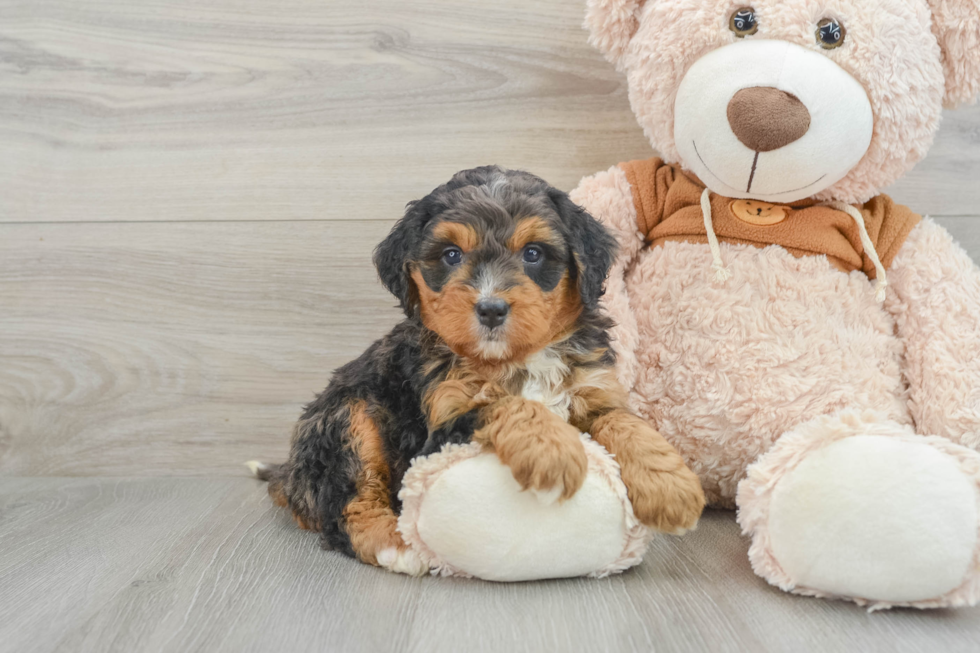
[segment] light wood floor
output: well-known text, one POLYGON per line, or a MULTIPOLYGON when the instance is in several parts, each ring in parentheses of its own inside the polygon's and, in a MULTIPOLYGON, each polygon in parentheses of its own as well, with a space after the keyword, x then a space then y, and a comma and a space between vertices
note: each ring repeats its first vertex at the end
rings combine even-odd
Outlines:
MULTIPOLYGON (((489 162, 533 171, 569 190, 581 176, 651 152, 629 109, 623 81, 584 41, 581 1, 347 0, 0 0, 0 651, 441 651, 920 650, 977 650, 980 610, 868 613, 853 605, 787 596, 753 576, 732 514, 710 511, 692 536, 657 540, 642 567, 618 578, 507 585, 393 576, 325 552, 270 505, 260 484, 244 476, 243 460, 284 458, 291 421, 331 372, 392 326, 398 315, 370 267, 370 252, 409 201, 426 193, 458 169, 489 162)), ((929 158, 888 192, 946 225, 980 260, 980 106, 949 113, 929 158)))

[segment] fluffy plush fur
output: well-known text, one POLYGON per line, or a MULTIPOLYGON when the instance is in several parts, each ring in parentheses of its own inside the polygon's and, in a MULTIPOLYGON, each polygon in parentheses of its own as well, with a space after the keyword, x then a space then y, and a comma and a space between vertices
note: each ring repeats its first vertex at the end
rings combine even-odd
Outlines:
MULTIPOLYGON (((740 508, 740 523, 752 539, 751 556, 755 570, 776 586, 802 594, 846 598, 868 605, 953 606, 978 602, 980 521, 974 508, 980 484, 980 271, 942 228, 877 194, 924 155, 937 128, 941 107, 972 99, 980 87, 980 5, 974 0, 872 0, 762 0, 750 4, 687 0, 589 0, 586 22, 592 40, 627 76, 632 107, 651 142, 668 161, 627 162, 585 179, 570 195, 613 231, 620 245, 602 303, 617 325, 611 330, 621 382, 631 389, 630 405, 670 439, 700 477, 711 504, 740 508), (778 217, 771 225, 746 214, 714 180, 696 177, 674 140, 678 90, 689 71, 708 54, 740 56, 759 50, 744 43, 787 42, 781 51, 806 55, 806 67, 788 54, 781 70, 758 83, 748 70, 743 82, 731 84, 732 100, 742 89, 760 88, 794 115, 725 116, 727 98, 704 93, 720 110, 703 132, 786 118, 799 128, 807 65, 839 69, 838 79, 859 82, 874 113, 873 135, 863 157, 835 183, 779 200, 739 195, 778 217), (821 536, 838 532, 839 569, 807 543, 806 528, 821 536), (821 47, 818 25, 823 18, 838 21, 847 37, 832 48, 821 47), (823 231, 799 215, 827 199, 835 226, 823 231), (737 9, 752 13, 759 29, 735 34, 730 18, 737 9), (830 255, 830 242, 853 244, 854 264, 843 266, 830 255), (872 462, 884 458, 922 462, 907 474, 872 462), (867 457, 869 470, 863 478, 842 451, 867 457), (853 485, 853 497, 833 486, 835 469, 853 485), (794 496, 816 473, 826 475, 826 484, 794 496), (868 232, 854 245, 854 227, 868 232), (960 571, 952 561, 973 560, 960 571), (870 206, 893 207, 875 215, 870 206), (838 573, 850 563, 855 573, 838 573), (803 543, 789 551, 785 542, 803 543)), ((782 165, 806 170, 819 143, 801 139, 771 151, 769 143, 752 150, 740 136, 720 155, 735 163, 760 152, 794 152, 782 165)), ((813 122, 827 114, 808 110, 813 122)))
POLYGON ((614 241, 596 221, 561 192, 530 174, 487 167, 462 172, 419 202, 413 202, 374 255, 379 275, 405 311, 406 319, 354 361, 336 371, 328 387, 305 410, 295 428, 289 460, 280 466, 254 466, 277 504, 291 509, 300 527, 319 532, 323 546, 399 572, 418 574, 427 571, 430 562, 406 545, 397 527, 402 480, 414 460, 471 441, 496 454, 522 489, 560 500, 570 499, 584 483, 589 465, 579 432, 588 432, 616 457, 637 519, 658 530, 676 532, 693 527, 705 502, 700 485, 674 449, 658 433, 626 411, 626 394, 616 379, 608 335, 609 320, 596 310, 614 250, 614 241))
POLYGON ((889 277, 891 290, 884 305, 894 318, 897 332, 904 345, 903 373, 909 389, 908 411, 920 432, 939 435, 976 450, 980 449, 980 340, 977 336, 980 323, 980 279, 976 266, 965 252, 942 227, 927 218, 910 236, 893 263, 889 277))

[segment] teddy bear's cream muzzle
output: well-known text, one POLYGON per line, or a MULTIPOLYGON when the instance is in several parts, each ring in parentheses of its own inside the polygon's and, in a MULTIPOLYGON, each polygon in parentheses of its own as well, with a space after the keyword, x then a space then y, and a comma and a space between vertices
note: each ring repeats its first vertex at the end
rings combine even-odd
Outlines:
POLYGON ((675 103, 675 140, 684 166, 694 172, 713 192, 738 199, 760 199, 769 202, 789 202, 809 197, 841 180, 862 158, 871 144, 874 122, 871 105, 864 88, 842 68, 822 54, 786 41, 776 40, 743 41, 716 49, 697 60, 688 70, 679 86, 675 103))

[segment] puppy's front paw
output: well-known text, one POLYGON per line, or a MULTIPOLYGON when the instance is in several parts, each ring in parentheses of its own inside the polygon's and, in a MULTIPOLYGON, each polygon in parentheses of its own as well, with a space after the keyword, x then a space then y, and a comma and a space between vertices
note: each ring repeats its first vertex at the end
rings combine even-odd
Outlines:
POLYGON ((474 437, 492 448, 503 463, 507 465, 523 490, 532 490, 545 503, 568 499, 574 495, 583 484, 587 471, 588 462, 578 429, 563 421, 539 403, 513 396, 496 407, 486 427, 474 437))
POLYGON ((558 502, 562 496, 564 489, 563 483, 558 483, 555 486, 548 490, 543 490, 531 488, 529 490, 536 498, 540 503, 546 506, 550 506, 558 502))
POLYGON ((570 499, 580 488, 587 473, 587 460, 584 448, 573 426, 563 433, 558 433, 559 429, 544 430, 533 433, 516 434, 497 445, 496 451, 503 463, 510 467, 515 479, 523 489, 533 491, 545 503, 570 499))
POLYGON ((648 458, 641 456, 620 460, 621 474, 636 517, 644 524, 659 531, 671 534, 681 535, 695 526, 704 508, 705 499, 701 485, 696 475, 682 464, 672 470, 664 470, 662 455, 651 453, 648 458))
POLYGON ((623 409, 616 409, 594 421, 591 430, 594 438, 615 456, 635 515, 642 523, 661 532, 681 534, 695 526, 705 504, 705 497, 698 478, 685 464, 678 452, 655 430, 639 417, 623 409))

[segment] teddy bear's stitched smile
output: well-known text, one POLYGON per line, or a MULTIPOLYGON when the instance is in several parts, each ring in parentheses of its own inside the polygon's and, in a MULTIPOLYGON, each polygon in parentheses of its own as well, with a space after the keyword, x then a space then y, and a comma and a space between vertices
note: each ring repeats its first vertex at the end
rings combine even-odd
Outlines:
MULTIPOLYGON (((723 185, 735 192, 739 192, 731 185, 714 173, 707 164, 697 148, 696 141, 692 139, 692 145, 694 150, 705 169, 723 185)), ((812 182, 801 187, 770 193, 776 195, 786 193, 791 193, 800 191, 816 184, 826 177, 826 172, 812 182)), ((756 152, 748 183, 745 192, 751 192, 751 188, 755 173, 756 167, 760 152, 756 152)))

